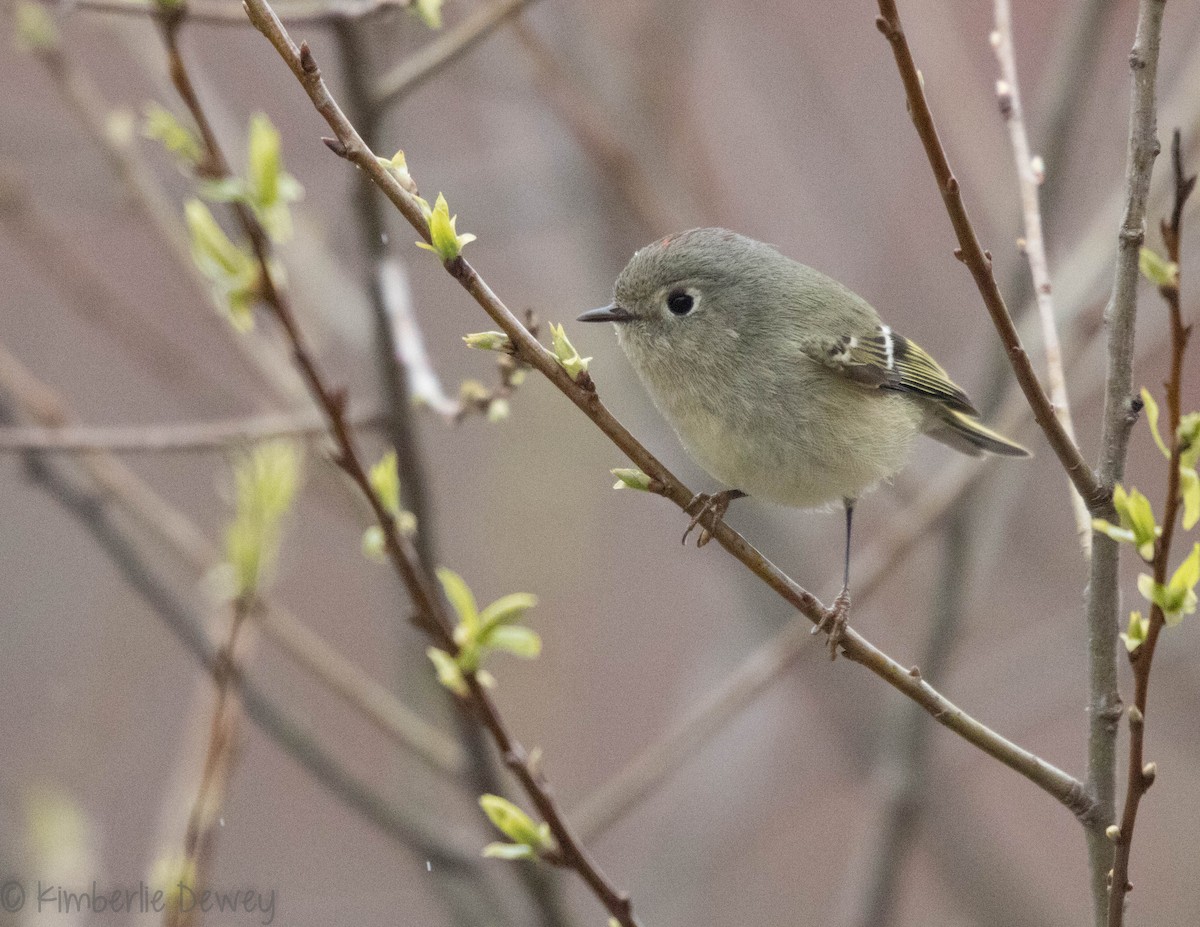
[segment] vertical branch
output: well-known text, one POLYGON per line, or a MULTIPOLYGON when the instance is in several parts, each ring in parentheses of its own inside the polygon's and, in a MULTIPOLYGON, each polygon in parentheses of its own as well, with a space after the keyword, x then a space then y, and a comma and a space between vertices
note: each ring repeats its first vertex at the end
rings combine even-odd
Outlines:
MULTIPOLYGON (((425 389, 433 387, 437 396, 442 392, 431 367, 410 371, 405 358, 424 357, 420 330, 411 315, 405 316, 396 301, 404 295, 397 292, 400 272, 388 246, 387 225, 380 194, 367 174, 355 174, 355 211, 369 266, 371 299, 378 369, 387 417, 389 440, 396 452, 404 506, 416 516, 418 529, 414 545, 427 573, 436 563, 432 501, 413 414, 415 376, 423 377, 425 389), (408 321, 408 345, 401 344, 398 323, 408 321)), ((334 26, 349 104, 365 141, 374 151, 379 145, 379 129, 386 106, 372 99, 370 63, 364 59, 362 35, 373 23, 371 16, 363 20, 340 20, 334 26)), ((504 792, 490 756, 485 731, 457 704, 453 713, 458 737, 468 758, 466 774, 471 789, 476 795, 504 792)), ((566 916, 552 876, 540 867, 520 867, 517 873, 547 926, 565 923, 566 916)), ((514 13, 525 3, 510 4, 514 13)))
MULTIPOLYGON (((398 347, 396 333, 386 306, 388 249, 386 223, 378 195, 367 177, 355 177, 354 210, 370 270, 369 286, 375 334, 376 359, 387 422, 389 442, 396 451, 404 507, 415 515, 420 528, 416 542, 418 553, 427 565, 434 563, 434 535, 427 481, 409 394, 409 375, 398 347)), ((339 20, 333 25, 351 106, 373 150, 378 142, 379 109, 371 105, 369 69, 363 58, 360 27, 355 21, 339 20)))
MULTIPOLYGON (((995 30, 991 36, 1002 76, 996 86, 1000 109, 1007 125, 1018 178, 1024 226, 1023 250, 1027 258, 1034 286, 1035 302, 1041 322, 1049 391, 1055 414, 1072 443, 1077 440, 1073 426, 1057 328, 1050 273, 1044 244, 1038 188, 1045 168, 1037 166, 1031 153, 1026 132, 1022 100, 1019 88, 1013 39, 1010 0, 995 0, 995 30)), ((1086 557, 1090 556, 1092 531, 1090 514, 1083 499, 1072 485, 1069 490, 1080 543, 1086 557)))
MULTIPOLYGON (((1119 826, 1109 832, 1115 846, 1108 907, 1108 927, 1122 927, 1125 899, 1131 886, 1128 881, 1131 846, 1140 802, 1154 781, 1155 766, 1144 762, 1144 739, 1151 669, 1160 634, 1165 624, 1163 607, 1155 602, 1151 609, 1146 638, 1130 655, 1135 681, 1134 703, 1129 710, 1129 754, 1125 801, 1119 826)), ((1180 510, 1180 460, 1185 447, 1178 430, 1182 416, 1181 401, 1183 361, 1191 331, 1182 321, 1179 281, 1177 276, 1175 281, 1161 286, 1160 292, 1169 310, 1171 331, 1171 363, 1166 387, 1167 427, 1170 443, 1169 466, 1161 534, 1155 545, 1152 565, 1154 581, 1163 586, 1167 582, 1172 544, 1180 510)), ((1184 205, 1196 182, 1196 176, 1188 178, 1183 167, 1180 146, 1180 134, 1177 129, 1173 142, 1173 158, 1176 198, 1171 220, 1162 223, 1169 259, 1178 266, 1180 255, 1181 222, 1184 205)))
MULTIPOLYGON (((242 672, 236 661, 236 651, 240 632, 254 605, 252 597, 240 595, 232 604, 229 630, 217 653, 212 672, 217 691, 210 724, 209 737, 196 795, 188 818, 184 841, 183 868, 179 877, 198 896, 207 889, 216 841, 218 817, 226 799, 229 781, 236 758, 241 722, 241 710, 232 680, 242 672)), ((166 908, 164 920, 165 927, 186 927, 196 922, 195 908, 171 905, 166 908)))
MULTIPOLYGON (((1139 251, 1144 239, 1144 221, 1151 171, 1157 154, 1155 86, 1165 0, 1140 0, 1135 38, 1129 60, 1132 76, 1126 179, 1126 202, 1118 237, 1116 269, 1111 298, 1105 312, 1107 331, 1106 390, 1098 475, 1102 487, 1110 495, 1114 484, 1123 478, 1130 431, 1138 410, 1131 392, 1139 251)), ((1106 537, 1095 537, 1086 604, 1088 634, 1089 686, 1088 788, 1097 802, 1100 823, 1106 825, 1115 818, 1116 737, 1121 710, 1117 673, 1119 610, 1119 552, 1117 543, 1106 537)), ((1108 918, 1109 904, 1108 878, 1113 859, 1112 846, 1099 828, 1087 833, 1095 923, 1102 926, 1108 918)), ((1108 517, 1114 517, 1110 500, 1108 517)))

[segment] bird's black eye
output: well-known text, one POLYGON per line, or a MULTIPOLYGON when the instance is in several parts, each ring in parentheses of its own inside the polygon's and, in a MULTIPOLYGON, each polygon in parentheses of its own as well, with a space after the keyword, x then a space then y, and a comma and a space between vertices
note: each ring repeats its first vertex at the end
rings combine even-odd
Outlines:
POLYGON ((688 314, 694 307, 694 298, 689 292, 678 290, 673 292, 668 296, 667 303, 668 308, 674 315, 681 316, 688 314))

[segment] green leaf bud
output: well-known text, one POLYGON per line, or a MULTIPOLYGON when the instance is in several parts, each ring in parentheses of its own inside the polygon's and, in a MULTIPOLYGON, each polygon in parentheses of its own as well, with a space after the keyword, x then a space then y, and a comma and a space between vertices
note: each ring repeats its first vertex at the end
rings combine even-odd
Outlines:
POLYGON ((418 247, 434 252, 445 262, 458 257, 465 245, 477 239, 474 235, 466 233, 459 235, 456 230, 457 216, 451 217, 446 199, 440 192, 434 206, 427 216, 431 243, 417 242, 418 247))
POLYGON ((550 323, 550 328, 552 336, 553 351, 558 362, 573 380, 578 381, 581 375, 587 372, 589 363, 592 358, 582 358, 567 337, 563 326, 550 323))

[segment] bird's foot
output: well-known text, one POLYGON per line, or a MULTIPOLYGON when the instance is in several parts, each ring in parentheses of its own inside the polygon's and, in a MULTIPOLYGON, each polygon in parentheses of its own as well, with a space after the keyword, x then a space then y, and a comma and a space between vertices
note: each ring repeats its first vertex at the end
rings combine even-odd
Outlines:
POLYGON ((703 547, 712 539, 713 533, 723 518, 731 502, 735 499, 743 497, 745 493, 739 490, 724 490, 716 493, 697 493, 685 509, 685 512, 691 512, 694 507, 698 506, 682 537, 681 542, 686 544, 688 537, 698 525, 702 526, 698 536, 696 546, 703 547), (700 524, 708 516, 706 524, 700 524))
POLYGON ((851 601, 848 588, 844 587, 835 599, 831 607, 811 631, 813 635, 823 631, 828 633, 828 650, 831 661, 836 659, 838 647, 843 637, 847 624, 847 617, 849 613, 851 601))

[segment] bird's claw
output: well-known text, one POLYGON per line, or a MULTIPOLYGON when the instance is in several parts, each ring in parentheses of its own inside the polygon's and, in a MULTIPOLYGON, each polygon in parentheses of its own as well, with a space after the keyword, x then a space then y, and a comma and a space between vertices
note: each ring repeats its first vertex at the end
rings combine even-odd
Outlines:
POLYGON ((828 632, 828 650, 831 661, 836 659, 838 647, 844 635, 851 602, 848 588, 843 588, 834 601, 831 607, 813 628, 811 633, 815 635, 820 632, 828 632))
POLYGON ((741 496, 740 492, 732 490, 726 490, 714 493, 699 493, 695 495, 684 511, 690 511, 699 504, 681 539, 681 543, 686 544, 688 537, 697 526, 702 526, 695 545, 699 548, 704 546, 710 541, 717 526, 722 520, 732 500, 741 496), (711 515, 707 525, 701 524, 702 520, 711 515))

